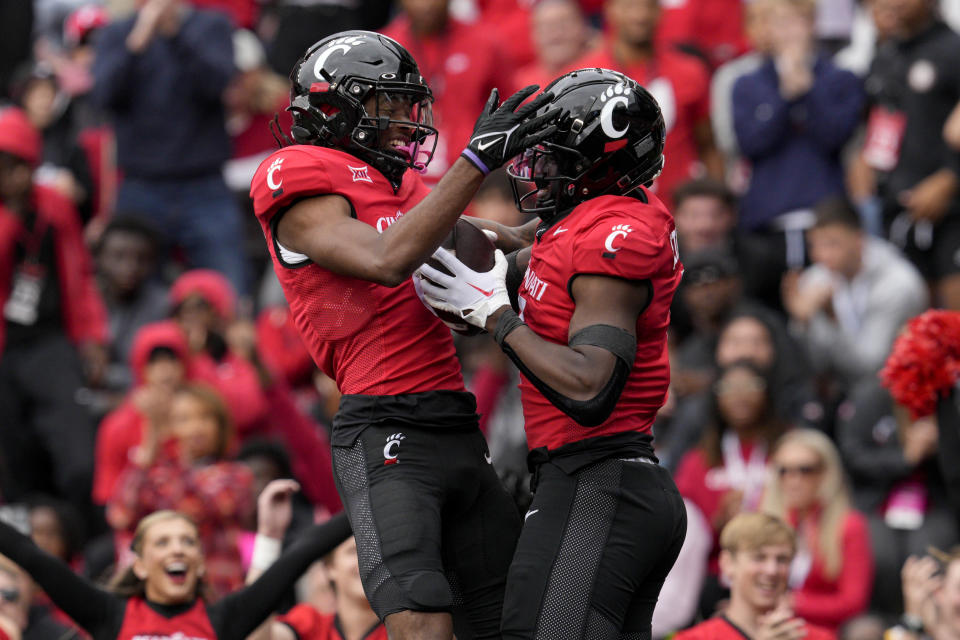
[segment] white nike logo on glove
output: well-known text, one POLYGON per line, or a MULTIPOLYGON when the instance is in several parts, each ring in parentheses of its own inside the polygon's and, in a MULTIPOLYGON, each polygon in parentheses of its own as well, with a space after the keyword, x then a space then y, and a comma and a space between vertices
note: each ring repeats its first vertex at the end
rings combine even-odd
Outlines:
POLYGON ((500 142, 504 138, 498 137, 486 143, 480 142, 477 143, 477 148, 479 151, 483 151, 487 148, 491 146, 500 142))

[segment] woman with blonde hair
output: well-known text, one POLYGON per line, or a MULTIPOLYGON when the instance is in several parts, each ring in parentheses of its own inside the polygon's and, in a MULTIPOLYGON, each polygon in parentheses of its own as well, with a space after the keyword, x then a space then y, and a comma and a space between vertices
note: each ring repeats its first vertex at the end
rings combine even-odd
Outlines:
POLYGON ((67 564, 40 550, 29 538, 0 521, 0 552, 24 569, 41 587, 55 604, 96 640, 126 640, 139 637, 183 637, 201 640, 240 640, 250 634, 279 605, 283 595, 313 562, 331 551, 350 535, 349 523, 343 515, 309 529, 253 584, 210 605, 204 598, 202 591, 206 569, 197 526, 186 515, 165 509, 149 515, 138 522, 131 547, 136 559, 115 584, 115 593, 103 590, 73 572, 67 564))
POLYGON ((838 451, 830 439, 821 432, 810 429, 796 429, 786 433, 776 444, 771 455, 771 473, 761 506, 763 511, 788 521, 797 531, 798 551, 792 565, 790 581, 794 591, 794 609, 797 615, 813 623, 836 630, 844 622, 865 610, 871 593, 873 568, 868 525, 865 517, 851 507, 848 490, 838 451))

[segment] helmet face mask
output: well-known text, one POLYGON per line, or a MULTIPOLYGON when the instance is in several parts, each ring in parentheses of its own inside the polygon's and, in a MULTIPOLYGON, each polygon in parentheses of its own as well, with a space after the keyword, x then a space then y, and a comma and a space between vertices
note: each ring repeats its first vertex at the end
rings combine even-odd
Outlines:
POLYGON ((425 170, 435 150, 437 130, 432 126, 432 94, 411 55, 395 41, 374 32, 352 31, 333 35, 313 45, 293 69, 290 110, 295 118, 289 135, 296 144, 312 144, 340 149, 370 163, 388 178, 397 190, 407 169, 425 170))
POLYGON ((656 100, 636 82, 622 74, 604 69, 582 69, 561 76, 547 87, 555 96, 540 112, 560 107, 556 133, 541 144, 514 159, 508 168, 518 208, 525 212, 536 213, 547 223, 568 212, 585 200, 602 195, 625 195, 642 185, 649 187, 662 170, 665 129, 663 118, 656 100))

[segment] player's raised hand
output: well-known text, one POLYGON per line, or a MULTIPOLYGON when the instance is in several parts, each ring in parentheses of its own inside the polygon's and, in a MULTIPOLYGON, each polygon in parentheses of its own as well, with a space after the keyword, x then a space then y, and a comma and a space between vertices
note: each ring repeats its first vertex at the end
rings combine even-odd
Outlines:
POLYGON ((559 108, 551 109, 540 115, 534 115, 554 98, 550 92, 543 93, 527 104, 519 106, 537 91, 538 85, 531 85, 517 92, 500 104, 498 89, 493 89, 487 102, 477 121, 470 142, 461 154, 486 175, 529 147, 534 146, 556 131, 554 121, 559 114, 559 108))
POLYGON ((257 533, 278 540, 282 539, 292 519, 292 494, 299 490, 300 486, 296 481, 288 479, 278 479, 270 482, 259 495, 257 503, 257 533))
POLYGON ((488 318, 493 312, 502 307, 509 307, 510 303, 505 283, 507 264, 504 254, 499 249, 495 253, 495 263, 493 268, 486 272, 477 272, 464 264, 448 251, 441 247, 434 252, 433 258, 440 262, 451 275, 424 263, 416 272, 422 277, 421 286, 426 302, 437 309, 458 315, 471 325, 484 329, 488 318))

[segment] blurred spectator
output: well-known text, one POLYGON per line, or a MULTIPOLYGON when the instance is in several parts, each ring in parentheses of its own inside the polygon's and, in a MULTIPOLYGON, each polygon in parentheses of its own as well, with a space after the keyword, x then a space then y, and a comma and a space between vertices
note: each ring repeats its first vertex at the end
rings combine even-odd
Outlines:
MULTIPOLYGON (((257 439, 246 442, 235 457, 237 461, 247 466, 253 476, 253 490, 255 495, 260 495, 271 481, 283 479, 292 479, 296 477, 292 469, 290 457, 282 443, 272 440, 257 439)), ((314 509, 303 493, 299 491, 292 496, 292 520, 284 538, 288 541, 314 522, 314 509)))
POLYGON ((34 127, 41 133, 43 141, 42 159, 36 173, 36 181, 58 191, 76 205, 83 221, 89 220, 92 214, 92 199, 93 185, 91 172, 83 149, 79 144, 70 109, 71 99, 61 91, 53 70, 47 63, 39 63, 21 70, 14 81, 14 96, 34 127))
POLYGON ((77 393, 86 383, 97 384, 102 380, 106 362, 107 325, 104 309, 94 283, 90 257, 83 243, 76 211, 69 202, 53 190, 33 183, 34 170, 40 160, 41 140, 21 110, 9 108, 0 112, 0 296, 4 318, 0 331, 0 410, 3 420, 0 438, 4 476, 0 482, 5 500, 15 500, 30 491, 49 489, 50 480, 58 493, 89 515, 95 424, 78 402, 77 393))
POLYGON ((573 69, 576 61, 584 55, 592 34, 577 0, 542 0, 534 5, 531 14, 531 33, 533 45, 536 52, 536 61, 520 68, 514 73, 512 88, 519 89, 532 84, 536 84, 543 88, 562 74, 573 69))
POLYGON ((897 20, 894 6, 897 0, 865 0, 859 8, 852 27, 851 41, 849 46, 837 53, 834 60, 839 67, 848 69, 861 77, 866 76, 878 48, 894 36, 897 20))
POLYGON ((944 125, 944 139, 953 149, 960 150, 960 104, 959 102, 950 115, 947 121, 944 125))
POLYGON ((738 147, 753 166, 750 185, 741 203, 740 223, 743 228, 771 234, 771 240, 785 258, 782 268, 804 265, 803 232, 812 222, 809 209, 826 196, 840 194, 844 189, 844 176, 840 164, 840 151, 854 131, 863 102, 863 92, 859 80, 850 72, 837 69, 827 57, 816 54, 813 30, 815 3, 811 0, 769 0, 765 17, 766 36, 769 48, 764 64, 758 70, 738 78, 733 89, 733 115, 738 147))
POLYGON ((312 387, 312 375, 317 369, 294 322, 293 316, 288 307, 284 305, 266 307, 258 314, 256 322, 256 341, 265 363, 275 374, 281 376, 285 383, 295 390, 305 387, 312 387))
POLYGON ((236 299, 228 281, 216 271, 194 270, 183 274, 171 287, 170 298, 174 318, 185 334, 190 348, 192 367, 197 379, 212 385, 225 399, 241 442, 254 435, 276 434, 282 438, 293 455, 293 467, 306 495, 315 503, 324 505, 332 512, 338 512, 342 507, 333 481, 329 442, 325 434, 296 405, 289 389, 282 378, 275 376, 261 356, 254 324, 250 320, 236 318, 236 299))
POLYGON ((170 406, 175 392, 192 374, 189 350, 184 334, 174 322, 165 321, 145 325, 135 335, 130 352, 130 368, 134 377, 134 386, 123 402, 103 419, 97 433, 93 496, 95 503, 104 505, 114 493, 118 482, 123 473, 133 462, 134 454, 143 441, 144 435, 151 432, 163 434, 168 431, 170 406))
POLYGON ((945 494, 942 475, 936 460, 938 445, 937 424, 934 416, 912 420, 905 409, 894 404, 888 392, 872 379, 855 388, 848 401, 840 407, 837 428, 838 443, 852 480, 854 502, 858 509, 868 515, 876 572, 872 608, 879 612, 894 612, 902 609, 898 577, 901 567, 909 554, 923 554, 930 544, 945 549, 958 540, 957 516, 949 507, 945 494))
POLYGON ((720 541, 723 550, 720 559, 723 573, 730 585, 730 603, 722 614, 675 636, 675 640, 719 640, 727 638, 754 638, 766 640, 772 638, 819 640, 832 639, 836 637, 832 632, 812 625, 795 612, 790 604, 788 578, 797 547, 794 533, 785 522, 766 514, 739 514, 724 528, 720 541))
POLYGON ((197 7, 214 10, 227 14, 231 19, 236 27, 242 29, 252 29, 256 23, 259 11, 260 0, 190 0, 191 4, 197 7))
POLYGON ((144 325, 162 320, 168 315, 168 302, 166 289, 152 278, 156 271, 159 247, 155 231, 146 221, 133 216, 121 216, 114 219, 105 227, 97 243, 95 254, 98 287, 106 306, 111 336, 107 382, 108 389, 125 392, 133 384, 133 375, 129 367, 131 352, 135 336, 144 325))
POLYGON ((678 292, 680 302, 689 314, 692 325, 692 332, 673 352, 677 367, 678 379, 673 382, 679 384, 678 391, 681 395, 702 389, 706 383, 682 379, 692 368, 696 377, 702 377, 703 370, 711 365, 710 361, 720 329, 731 312, 744 300, 742 275, 736 260, 725 247, 712 247, 696 252, 687 253, 683 258, 684 270, 684 283, 678 292))
POLYGON ((262 16, 257 28, 258 34, 262 37, 267 48, 270 67, 278 74, 287 77, 305 51, 321 39, 338 32, 360 28, 381 31, 384 24, 388 21, 393 3, 389 0, 273 0, 263 4, 262 16))
POLYGON ((244 529, 252 526, 254 512, 253 477, 245 465, 228 461, 227 457, 232 441, 232 425, 222 398, 209 387, 194 385, 185 387, 175 393, 170 407, 168 432, 159 432, 151 421, 147 423, 143 441, 135 457, 138 465, 125 473, 108 505, 107 515, 109 523, 120 535, 117 542, 129 542, 140 519, 154 511, 171 509, 185 514, 197 523, 205 554, 205 579, 216 600, 243 586, 243 572, 239 550, 239 538, 244 529), (172 437, 176 454, 163 441, 172 437))
POLYGON ((723 160, 715 148, 709 117, 709 74, 704 62, 656 42, 656 34, 660 13, 659 0, 606 0, 604 12, 609 34, 601 47, 577 61, 576 67, 601 67, 620 71, 642 84, 657 99, 663 113, 667 133, 664 154, 669 159, 654 187, 659 198, 672 208, 672 192, 678 184, 705 171, 716 179, 723 176, 723 160))
POLYGON ((841 460, 836 447, 823 432, 809 429, 795 429, 783 436, 771 454, 773 473, 762 501, 762 510, 787 522, 797 531, 797 550, 791 570, 790 583, 793 588, 793 607, 796 614, 807 621, 836 631, 843 623, 866 610, 871 593, 873 568, 868 525, 865 517, 851 508, 841 460))
MULTIPOLYGON (((531 39, 532 27, 532 15, 539 2, 535 0, 479 0, 476 4, 480 10, 479 18, 474 25, 474 29, 490 31, 497 36, 504 51, 504 58, 511 69, 521 68, 534 63, 536 56, 536 43, 531 39)), ((568 37, 575 39, 575 35, 572 31, 568 37)), ((468 6, 464 2, 461 7, 468 6)))
POLYGON ((451 16, 449 10, 450 0, 400 0, 402 13, 383 29, 382 33, 398 41, 413 55, 434 96, 434 125, 439 131, 435 153, 424 176, 428 184, 433 185, 455 161, 471 137, 476 117, 486 102, 493 87, 510 87, 510 66, 499 43, 489 31, 476 28, 451 16))
POLYGON ((784 304, 796 326, 801 332, 815 371, 835 373, 842 388, 848 388, 860 380, 874 375, 884 363, 897 332, 906 321, 927 307, 927 292, 917 270, 887 242, 867 235, 862 231, 859 216, 848 201, 842 198, 829 198, 816 206, 814 226, 807 233, 813 265, 801 274, 791 273, 784 280, 784 304))
POLYGON ((118 210, 147 213, 169 241, 184 248, 191 266, 217 269, 226 275, 242 296, 248 291, 247 266, 239 247, 243 247, 240 213, 220 173, 231 152, 224 121, 223 93, 234 73, 230 22, 219 13, 189 8, 183 0, 144 0, 134 16, 103 28, 98 36, 94 75, 94 98, 111 113, 116 128, 118 165, 124 175, 117 199, 118 210))
POLYGON ((78 640, 82 636, 70 627, 55 620, 46 606, 33 603, 35 588, 31 579, 22 569, 4 556, 0 556, 0 638, 6 628, 11 630, 8 634, 12 640, 19 638, 23 640, 47 640, 55 638, 59 640, 78 640))
POLYGON ((234 64, 238 71, 226 89, 225 100, 227 111, 227 128, 232 144, 232 155, 225 168, 225 175, 228 186, 235 192, 246 195, 252 178, 260 162, 278 147, 270 131, 269 124, 276 114, 280 117, 280 130, 287 131, 292 123, 291 115, 285 110, 289 103, 290 82, 269 69, 266 64, 266 52, 254 32, 239 29, 233 33, 234 64))
POLYGON ((753 0, 744 9, 744 31, 751 49, 717 68, 711 79, 710 88, 710 117, 716 144, 725 161, 727 182, 739 195, 746 190, 749 178, 749 165, 742 157, 738 146, 734 128, 732 95, 735 82, 741 77, 755 71, 762 65, 769 50, 767 27, 767 9, 770 3, 766 0, 753 0))
POLYGON ((960 547, 954 547, 949 554, 931 548, 932 556, 911 556, 904 564, 902 572, 902 587, 905 606, 901 622, 884 637, 890 640, 919 640, 924 637, 933 640, 952 640, 960 636, 960 547))
POLYGON ((749 10, 750 3, 745 3, 741 0, 679 0, 664 3, 662 23, 658 35, 658 40, 666 45, 692 49, 707 59, 713 69, 746 52, 749 48, 744 26, 744 13, 749 10))
POLYGON ((758 508, 768 472, 767 459, 769 450, 783 431, 783 426, 775 416, 769 378, 757 366, 742 361, 721 370, 712 391, 712 415, 698 447, 688 452, 681 461, 674 478, 683 496, 697 506, 710 525, 714 535, 714 543, 710 560, 710 574, 704 586, 700 611, 703 616, 712 615, 714 606, 723 594, 717 576, 719 547, 717 543, 720 532, 729 520, 742 510, 752 511, 758 508))
MULTIPOLYGON (((713 361, 702 366, 710 369, 708 380, 713 378, 713 368, 723 369, 741 361, 747 361, 766 372, 770 381, 776 417, 785 424, 817 425, 823 413, 809 378, 810 372, 800 348, 789 335, 781 320, 773 312, 755 305, 745 305, 732 312, 720 332, 715 347, 711 350, 713 361)), ((674 468, 681 457, 702 437, 704 425, 709 422, 711 410, 711 394, 708 388, 700 392, 680 399, 669 426, 656 432, 657 455, 668 468, 674 468)))
POLYGON ((236 296, 229 282, 220 274, 214 271, 199 269, 185 272, 173 284, 169 292, 172 315, 186 336, 197 376, 215 387, 225 399, 238 433, 242 437, 262 427, 267 415, 267 402, 261 387, 261 372, 257 364, 244 356, 256 353, 242 354, 228 344, 228 332, 236 323, 236 296))
POLYGON ((943 135, 944 122, 960 100, 960 37, 939 19, 933 0, 896 0, 891 7, 895 18, 894 39, 879 48, 866 81, 871 107, 862 154, 866 163, 878 172, 878 186, 883 206, 883 216, 891 241, 903 249, 928 281, 934 284, 937 304, 953 309, 960 309, 960 262, 956 259, 960 244, 960 191, 957 174, 960 170, 960 155, 946 144, 943 135))
POLYGON ((767 243, 756 237, 737 232, 737 197, 722 182, 709 178, 699 178, 680 184, 673 193, 674 203, 673 211, 678 237, 681 259, 686 260, 687 255, 708 249, 726 249, 736 260, 744 277, 744 291, 747 296, 775 309, 779 307, 779 277, 776 271, 779 258, 767 243))
POLYGON ((34 19, 34 3, 20 0, 1 0, 0 5, 0 98, 6 98, 10 96, 9 90, 14 71, 30 58, 33 44, 32 38, 34 19))

